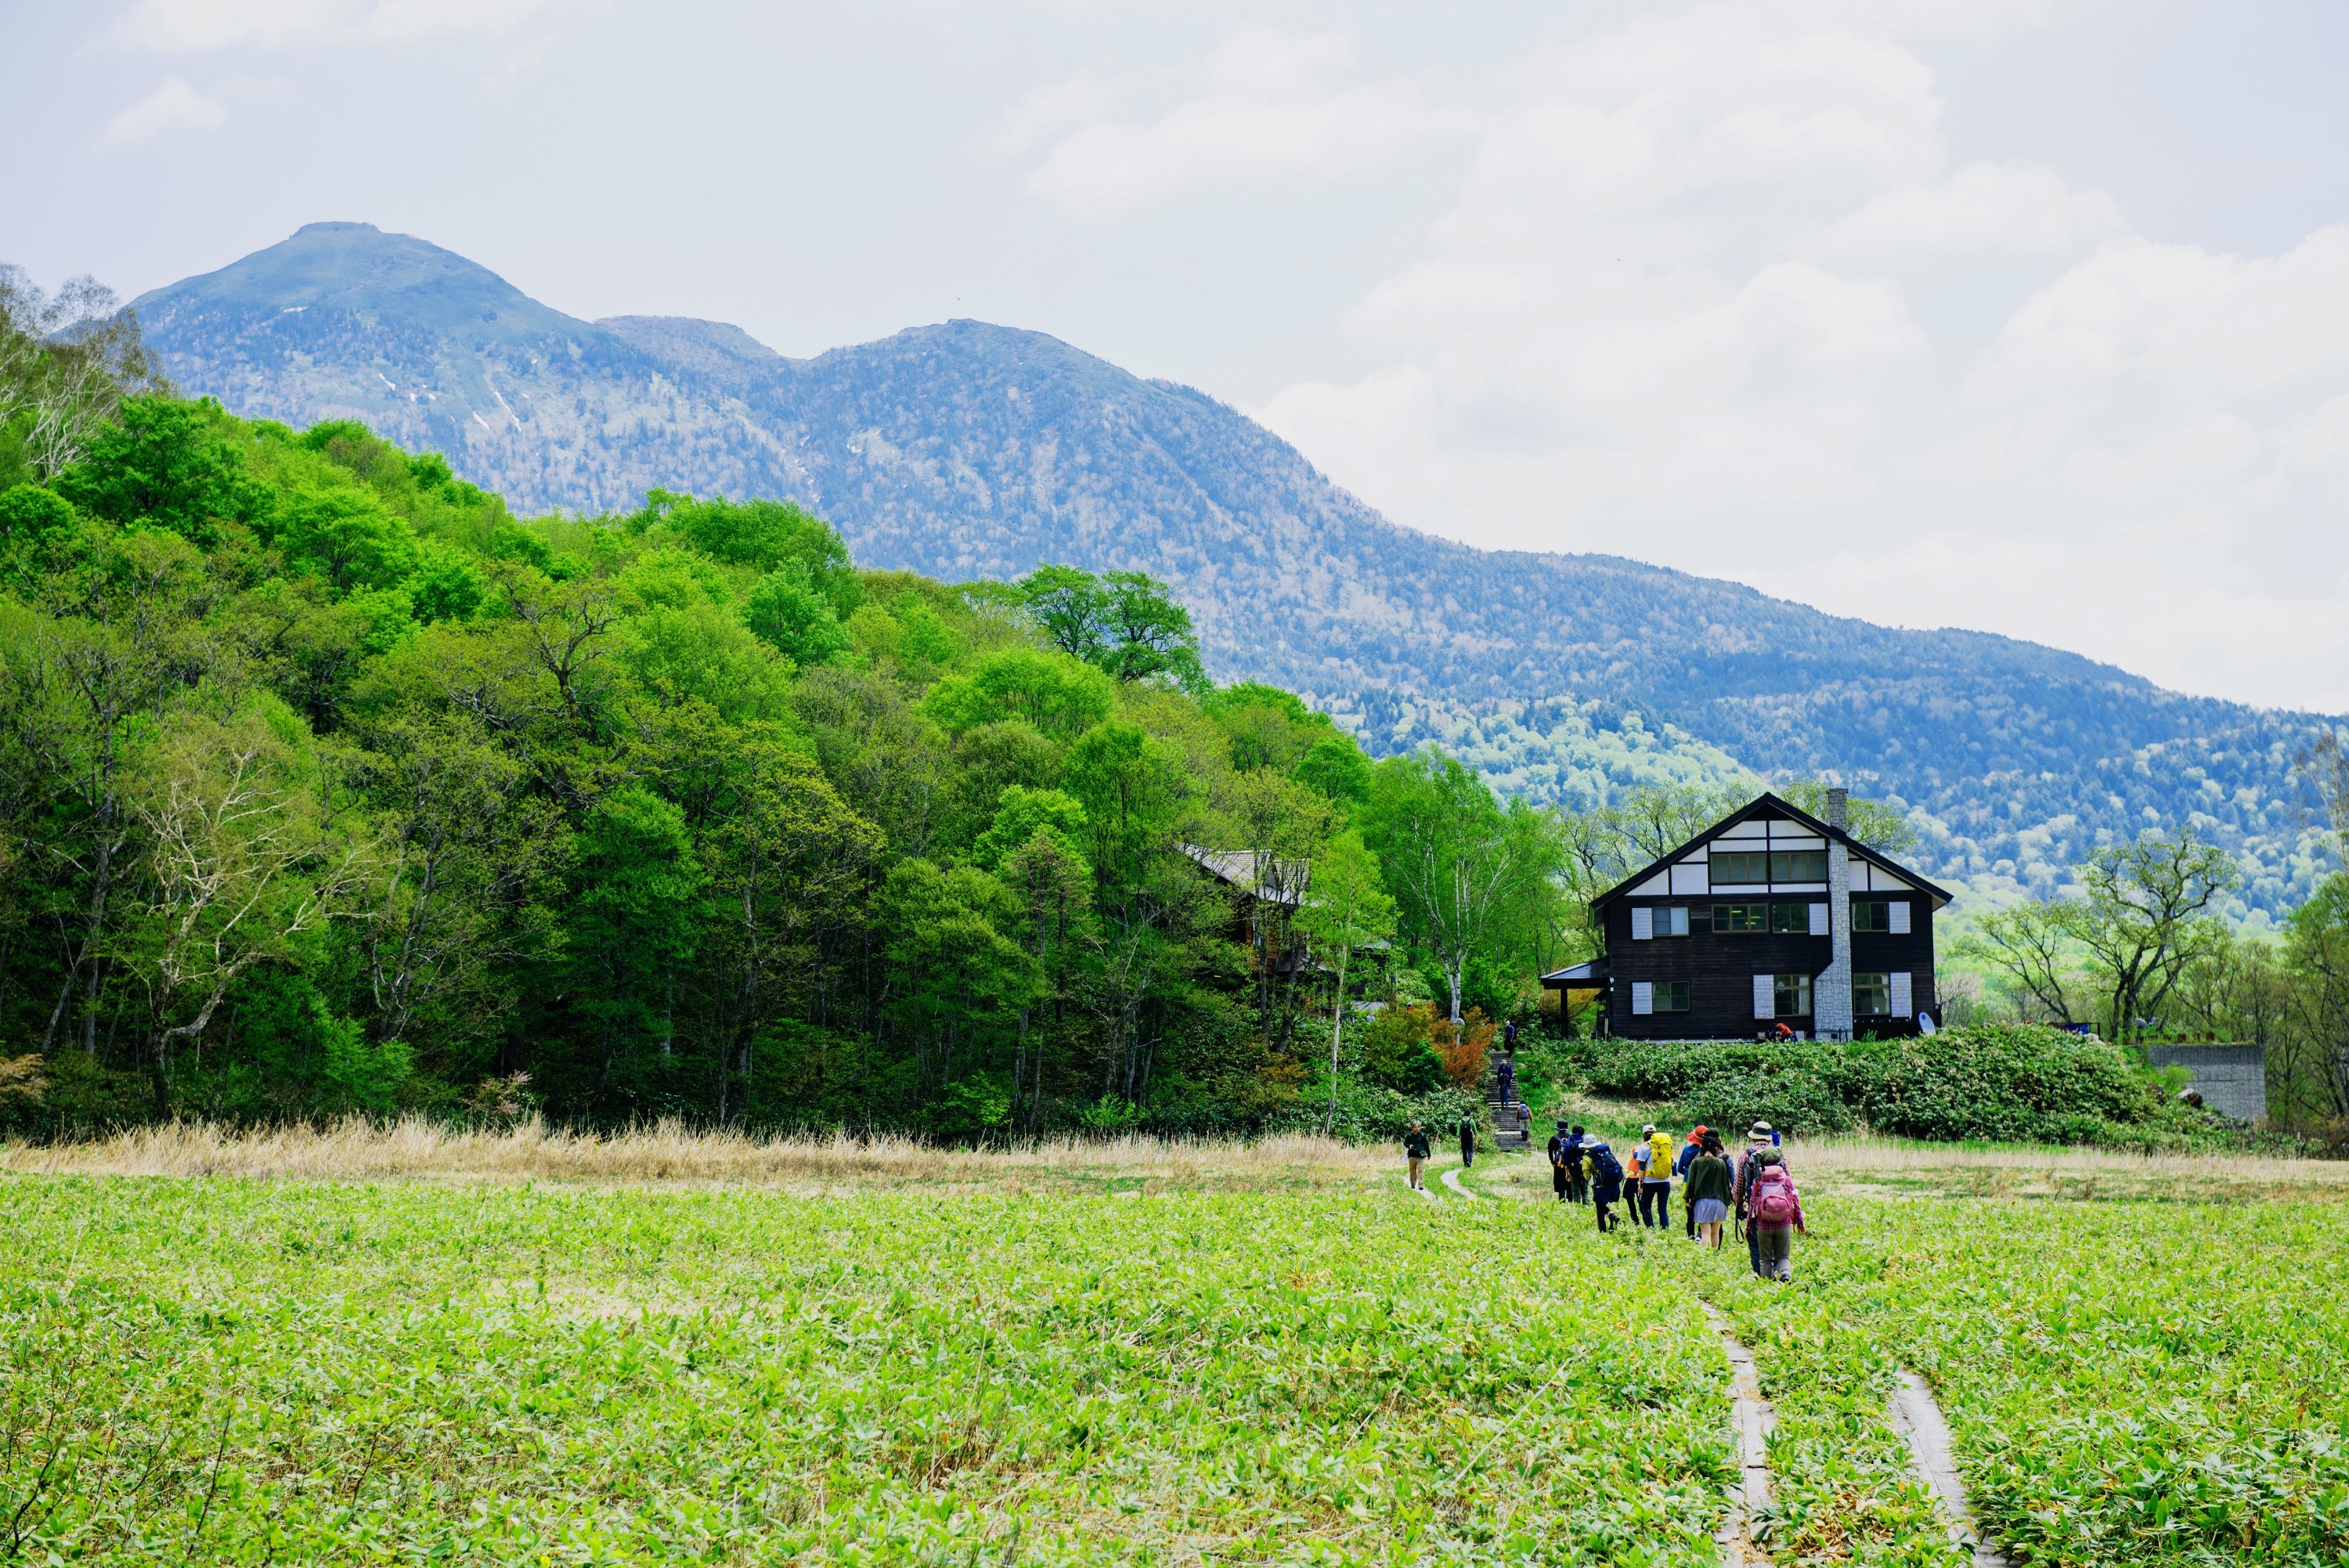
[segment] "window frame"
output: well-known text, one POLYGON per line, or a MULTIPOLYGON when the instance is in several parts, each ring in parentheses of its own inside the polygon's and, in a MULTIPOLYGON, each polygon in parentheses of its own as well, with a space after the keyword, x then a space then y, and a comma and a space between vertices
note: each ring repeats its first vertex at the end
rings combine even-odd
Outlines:
POLYGON ((1714 913, 1712 929, 1717 934, 1760 935, 1768 934, 1770 904, 1745 903, 1719 903, 1713 906, 1714 913), (1737 923, 1744 916, 1743 912, 1762 911, 1759 924, 1737 923))
POLYGON ((1767 851, 1724 851, 1713 850, 1708 851, 1709 885, 1764 886, 1769 882, 1769 855, 1767 851), (1733 877, 1723 874, 1722 869, 1725 861, 1748 862, 1760 862, 1753 868, 1760 872, 1761 875, 1747 877, 1733 877))
POLYGON ((1827 880, 1827 851, 1824 849, 1783 851, 1773 849, 1768 855, 1771 883, 1825 883, 1827 880), (1790 866, 1782 866, 1782 862, 1792 862, 1800 859, 1805 866, 1799 871, 1790 866), (1816 874, 1809 874, 1814 856, 1816 874))
POLYGON ((1691 983, 1685 978, 1651 981, 1651 1012, 1655 1014, 1671 1013, 1688 1013, 1691 1009, 1691 983))
POLYGON ((1854 934, 1886 934, 1890 931, 1889 900, 1877 898, 1853 898, 1850 903, 1850 929, 1854 934), (1861 910, 1875 911, 1873 918, 1881 923, 1862 923, 1861 910))
POLYGON ((1773 902, 1768 906, 1767 934, 1775 935, 1811 935, 1809 904, 1806 902, 1773 902), (1782 924, 1782 919, 1790 923, 1782 924))
POLYGON ((1891 1017, 1890 972, 1855 971, 1852 976, 1853 1011, 1856 1017, 1891 1017), (1881 1001, 1881 1006, 1872 1007, 1862 1005, 1863 989, 1874 992, 1874 999, 1881 1001))
POLYGON ((1773 975, 1773 1017, 1785 1019, 1815 1016, 1815 997, 1812 975, 1806 973, 1780 974, 1773 975), (1789 1010, 1785 1004, 1790 992, 1803 1006, 1797 1010, 1789 1010))

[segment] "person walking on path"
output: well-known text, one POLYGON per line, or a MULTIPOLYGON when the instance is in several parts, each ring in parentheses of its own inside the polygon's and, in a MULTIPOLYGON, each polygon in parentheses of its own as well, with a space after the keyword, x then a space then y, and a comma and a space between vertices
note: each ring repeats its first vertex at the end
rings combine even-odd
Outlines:
POLYGON ((1568 1199, 1578 1205, 1586 1204, 1589 1202, 1589 1183, 1584 1154, 1588 1142, 1586 1128, 1578 1124, 1571 1126, 1569 1150, 1570 1157, 1568 1161, 1568 1199))
POLYGON ((1412 1190, 1425 1191, 1423 1175, 1424 1163, 1430 1155, 1430 1140, 1421 1123, 1415 1120, 1410 1123, 1403 1140, 1403 1149, 1408 1163, 1408 1181, 1412 1190))
POLYGON ((1566 1202, 1572 1198, 1577 1184, 1581 1164, 1579 1128, 1570 1136, 1568 1122, 1561 1119, 1556 1123, 1557 1130, 1548 1140, 1547 1150, 1553 1171, 1553 1188, 1557 1201, 1566 1202))
POLYGON ((1689 1133, 1675 1160, 1674 1173, 1683 1183, 1683 1205, 1687 1236, 1695 1240, 1695 1221, 1689 1208, 1691 1199, 1685 1186, 1688 1172, 1702 1150, 1702 1143, 1710 1130, 1701 1125, 1689 1133))
POLYGON ((1683 1203, 1699 1240, 1720 1251, 1723 1244, 1723 1233, 1734 1189, 1734 1177, 1718 1134, 1707 1131, 1688 1168, 1683 1185, 1683 1203))
POLYGON ((1610 1206, 1622 1199, 1626 1172, 1604 1140, 1594 1140, 1584 1146, 1584 1167, 1597 1215, 1598 1228, 1603 1233, 1619 1227, 1619 1218, 1609 1215, 1610 1206))
POLYGON ((1743 1235, 1748 1242, 1750 1264, 1757 1276, 1761 1272, 1758 1235, 1750 1222, 1750 1191, 1752 1178, 1759 1154, 1764 1150, 1775 1149, 1774 1129, 1765 1121, 1756 1120, 1749 1130, 1747 1146, 1736 1165, 1733 1201, 1733 1210, 1743 1235))
POLYGON ((1644 1230, 1649 1224, 1645 1181, 1649 1161, 1653 1157, 1647 1132, 1643 1131, 1640 1138, 1632 1142, 1622 1163, 1625 1171, 1626 1201, 1637 1226, 1644 1230))
POLYGON ((1647 1136, 1651 1151, 1645 1181, 1645 1200, 1651 1209, 1653 1228, 1669 1231, 1671 1181, 1674 1172, 1674 1151, 1671 1135, 1650 1127, 1647 1136))
POLYGON ((1790 1282, 1793 1233, 1806 1230, 1797 1191, 1780 1150, 1774 1148, 1756 1151, 1748 1196, 1748 1230, 1755 1238, 1756 1274, 1765 1279, 1790 1282))
POLYGON ((1502 1102, 1505 1106, 1514 1103, 1516 1098, 1516 1075, 1512 1050, 1506 1050, 1496 1070, 1497 1080, 1502 1102))
POLYGON ((1462 1164, 1464 1169, 1472 1167, 1477 1141, 1477 1132, 1475 1123, 1471 1117, 1464 1115, 1460 1119, 1457 1131, 1462 1164))
POLYGON ((1503 1035, 1505 1055, 1513 1055, 1517 1037, 1517 1024, 1513 1018, 1506 1023, 1503 1035))

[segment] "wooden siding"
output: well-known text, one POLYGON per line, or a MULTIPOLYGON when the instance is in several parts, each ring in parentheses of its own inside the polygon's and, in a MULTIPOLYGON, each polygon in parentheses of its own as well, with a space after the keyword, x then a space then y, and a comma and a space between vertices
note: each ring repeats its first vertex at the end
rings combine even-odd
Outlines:
MULTIPOLYGON (((1804 974, 1816 976, 1828 966, 1832 954, 1830 937, 1803 934, 1724 934, 1695 929, 1695 911, 1725 902, 1816 903, 1816 895, 1788 891, 1744 899, 1646 898, 1619 900, 1607 909, 1605 930, 1611 979, 1608 1016, 1611 1032, 1627 1038, 1751 1038, 1774 1023, 1754 1017, 1753 976, 1757 974, 1804 974), (1682 904, 1692 911, 1690 936, 1632 940, 1630 910, 1635 904, 1651 909, 1682 904), (1688 981, 1691 1006, 1686 1013, 1632 1014, 1630 987, 1634 982, 1688 981)), ((1933 974, 1932 913, 1930 899, 1912 894, 1912 930, 1907 934, 1853 933, 1853 970, 1910 973, 1915 1009, 1939 1013, 1933 974)), ((1913 1029, 1913 1019, 1856 1016, 1855 1032, 1907 1033, 1913 1029)), ((1784 1019, 1792 1028, 1809 1031, 1810 1018, 1784 1019)))

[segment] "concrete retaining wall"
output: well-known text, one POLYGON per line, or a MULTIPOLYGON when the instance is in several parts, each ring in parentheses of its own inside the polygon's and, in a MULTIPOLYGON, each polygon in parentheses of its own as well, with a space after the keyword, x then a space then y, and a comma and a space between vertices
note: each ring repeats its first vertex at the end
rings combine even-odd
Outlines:
POLYGON ((2263 1047, 2256 1045, 2215 1045, 2147 1046, 2147 1059, 2154 1068, 2184 1067, 2193 1075, 2190 1087, 2201 1094, 2207 1108, 2244 1123, 2261 1121, 2267 1116, 2263 1047))

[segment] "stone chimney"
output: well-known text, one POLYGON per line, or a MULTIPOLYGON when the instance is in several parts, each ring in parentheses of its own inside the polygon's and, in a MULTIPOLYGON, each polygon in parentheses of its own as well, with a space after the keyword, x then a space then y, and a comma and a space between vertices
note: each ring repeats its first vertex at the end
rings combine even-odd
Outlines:
MULTIPOLYGON (((1842 840, 1831 833, 1826 848, 1828 918, 1832 961, 1814 982, 1814 1026, 1819 1037, 1828 1039, 1849 1039, 1853 1030, 1849 863, 1842 840)), ((1827 789, 1826 820, 1838 834, 1847 828, 1848 791, 1841 787, 1827 789)))

